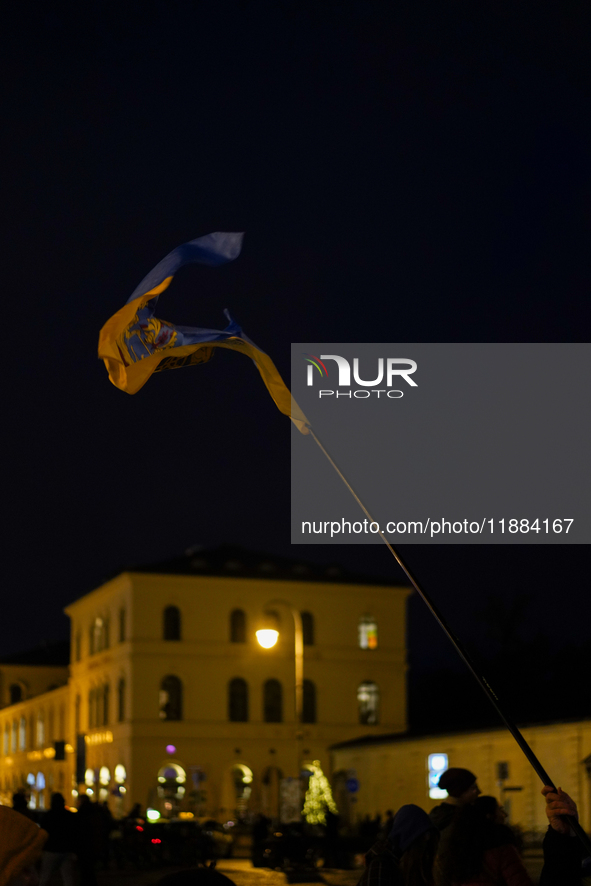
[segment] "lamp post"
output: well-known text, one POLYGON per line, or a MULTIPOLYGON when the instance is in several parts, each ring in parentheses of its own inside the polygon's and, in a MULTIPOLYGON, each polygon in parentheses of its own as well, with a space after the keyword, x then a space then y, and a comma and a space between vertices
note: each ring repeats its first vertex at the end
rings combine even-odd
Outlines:
MULTIPOLYGON (((297 778, 300 779, 301 759, 301 752, 300 748, 303 735, 302 730, 303 708, 303 631, 301 613, 285 600, 276 599, 268 602, 264 608, 268 612, 271 607, 280 605, 287 608, 293 617, 294 625, 294 653, 295 675, 295 709, 296 731, 296 752, 297 778)), ((265 648, 272 648, 276 643, 279 635, 276 629, 265 628, 256 631, 257 641, 265 648)))

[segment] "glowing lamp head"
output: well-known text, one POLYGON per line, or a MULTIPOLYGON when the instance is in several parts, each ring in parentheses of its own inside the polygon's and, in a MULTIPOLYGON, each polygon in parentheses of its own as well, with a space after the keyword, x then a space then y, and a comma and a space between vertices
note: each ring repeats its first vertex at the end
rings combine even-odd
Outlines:
POLYGON ((278 631, 273 629, 262 629, 255 632, 260 645, 264 648, 271 648, 276 644, 278 637, 278 631))
POLYGON ((170 744, 166 746, 166 752, 171 755, 175 754, 176 752, 176 748, 174 745, 170 744))
POLYGON ((159 820, 161 816, 159 811, 150 807, 146 812, 146 816, 149 821, 152 822, 159 820))

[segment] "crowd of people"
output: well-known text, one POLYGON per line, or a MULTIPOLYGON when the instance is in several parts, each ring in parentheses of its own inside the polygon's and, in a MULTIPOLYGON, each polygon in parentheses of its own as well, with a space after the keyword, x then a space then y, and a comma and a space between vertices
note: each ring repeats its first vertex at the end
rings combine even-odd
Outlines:
MULTIPOLYGON (((366 867, 358 886, 534 886, 521 859, 515 834, 506 824, 506 814, 495 798, 481 795, 476 776, 467 769, 451 768, 441 775, 439 786, 448 792, 448 797, 428 814, 418 806, 410 804, 400 808, 394 817, 388 834, 377 841, 366 855, 366 867)), ((582 886, 585 866, 585 851, 565 816, 578 818, 576 803, 561 789, 547 786, 542 789, 549 825, 543 843, 544 864, 539 886, 582 886)))
MULTIPOLYGON (((360 823, 360 834, 378 838, 365 857, 365 869, 358 886, 533 886, 519 854, 516 835, 506 823, 506 814, 494 797, 482 796, 475 776, 466 769, 450 768, 441 777, 439 786, 448 792, 446 799, 428 813, 413 804, 402 806, 395 815, 389 810, 385 818, 367 819, 360 823)), ((36 820, 23 794, 15 794, 12 809, 0 805, 0 886, 47 886, 58 870, 65 886, 96 886, 96 868, 105 850, 109 833, 115 825, 106 806, 92 802, 85 794, 79 798, 77 815, 69 811, 61 794, 53 794, 50 808, 36 820)), ((576 804, 564 791, 547 786, 543 788, 549 825, 543 844, 544 863, 539 886, 582 886, 585 869, 585 853, 565 816, 577 818, 576 804)), ((256 866, 254 849, 263 845, 269 824, 262 818, 253 829, 253 860, 256 866)), ((137 825, 139 809, 135 807, 122 825, 129 821, 133 833, 144 830, 137 825)))

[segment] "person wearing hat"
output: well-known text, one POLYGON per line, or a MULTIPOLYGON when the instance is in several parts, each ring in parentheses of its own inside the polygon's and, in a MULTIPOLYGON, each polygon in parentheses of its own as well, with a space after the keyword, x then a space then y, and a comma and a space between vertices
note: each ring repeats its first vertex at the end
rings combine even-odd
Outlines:
POLYGON ((394 817, 392 827, 386 839, 378 841, 365 856, 366 869, 357 886, 427 886, 433 886, 432 871, 439 838, 439 832, 425 811, 413 803, 401 807, 394 817))
POLYGON ((34 866, 40 857, 43 846, 48 837, 47 833, 24 815, 6 806, 0 806, 0 886, 33 886, 38 883, 36 871, 34 866))
POLYGON ((477 782, 477 777, 467 769, 459 768, 448 768, 440 777, 438 786, 448 792, 448 797, 439 805, 433 808, 429 814, 433 823, 442 832, 452 821, 459 807, 473 804, 481 792, 477 782))

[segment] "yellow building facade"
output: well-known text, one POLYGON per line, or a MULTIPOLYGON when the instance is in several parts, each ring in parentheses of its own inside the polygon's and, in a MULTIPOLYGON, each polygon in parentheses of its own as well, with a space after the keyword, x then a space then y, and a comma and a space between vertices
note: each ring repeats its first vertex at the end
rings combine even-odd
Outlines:
POLYGON ((68 800, 83 790, 109 803, 114 813, 123 814, 136 802, 171 815, 183 810, 224 819, 248 811, 278 815, 286 779, 295 779, 303 766, 317 759, 328 773, 330 745, 363 735, 373 736, 406 730, 406 693, 405 604, 408 588, 381 585, 349 576, 334 566, 332 570, 223 548, 214 553, 191 553, 159 568, 122 573, 70 605, 66 610, 71 620, 71 659, 66 686, 43 692, 53 682, 39 665, 36 682, 13 671, 5 676, 11 686, 23 682, 23 695, 16 703, 4 692, 0 720, 0 802, 8 802, 12 791, 27 785, 34 806, 47 807, 51 790, 61 790, 68 800), (291 608, 302 614, 304 646, 303 724, 295 721, 294 624, 291 608), (256 641, 255 630, 271 617, 280 634, 276 647, 263 650, 256 641), (63 756, 55 742, 64 742, 63 756))
MULTIPOLYGON (((341 811, 351 819, 374 816, 407 803, 415 803, 428 811, 443 800, 430 795, 430 761, 443 759, 447 766, 466 768, 476 774, 482 793, 496 796, 505 806, 511 824, 518 824, 531 835, 539 836, 547 827, 540 780, 508 731, 502 727, 482 731, 449 733, 412 738, 402 735, 363 738, 339 744, 332 748, 331 768, 333 776, 356 777, 360 790, 354 795, 341 794, 341 811)), ((578 806, 581 824, 587 831, 591 831, 591 720, 523 726, 522 734, 552 779, 573 797, 578 806)))

